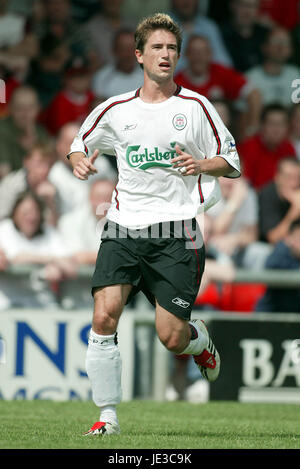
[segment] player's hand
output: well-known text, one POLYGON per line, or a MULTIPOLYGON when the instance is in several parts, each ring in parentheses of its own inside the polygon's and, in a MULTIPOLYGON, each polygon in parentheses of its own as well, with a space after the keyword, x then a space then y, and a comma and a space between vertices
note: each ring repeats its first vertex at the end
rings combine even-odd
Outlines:
POLYGON ((85 157, 76 162, 73 168, 73 173, 78 179, 83 180, 87 180, 89 176, 97 173, 98 172, 95 166, 94 167, 94 163, 99 154, 99 150, 95 150, 91 157, 85 157))
POLYGON ((194 175, 198 175, 202 172, 201 171, 199 163, 201 163, 191 155, 181 150, 178 144, 176 144, 175 149, 178 156, 172 159, 171 161, 173 165, 174 168, 178 168, 180 172, 183 176, 194 175))

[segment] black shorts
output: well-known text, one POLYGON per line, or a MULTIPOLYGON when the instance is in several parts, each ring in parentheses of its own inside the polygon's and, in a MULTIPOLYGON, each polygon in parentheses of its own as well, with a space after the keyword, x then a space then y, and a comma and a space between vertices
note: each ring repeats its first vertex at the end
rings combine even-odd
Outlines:
POLYGON ((98 255, 94 274, 92 280, 92 293, 100 287, 118 284, 131 284, 133 288, 127 300, 128 304, 137 292, 142 291, 154 306, 157 299, 158 304, 170 312, 183 319, 188 320, 198 293, 205 262, 205 250, 201 233, 196 219, 177 222, 163 222, 141 230, 134 230, 125 228, 110 221, 105 225, 102 235, 102 240, 98 255))

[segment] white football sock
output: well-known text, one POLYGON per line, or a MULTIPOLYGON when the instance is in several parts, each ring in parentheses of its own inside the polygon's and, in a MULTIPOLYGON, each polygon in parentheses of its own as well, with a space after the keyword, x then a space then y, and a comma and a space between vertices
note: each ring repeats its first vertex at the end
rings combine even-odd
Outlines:
POLYGON ((188 345, 181 353, 182 354, 186 354, 197 355, 201 354, 203 350, 207 347, 207 336, 204 335, 198 328, 196 323, 190 324, 192 323, 189 323, 191 328, 192 334, 191 339, 188 345))
POLYGON ((115 342, 115 334, 111 335, 101 335, 97 334, 91 329, 90 331, 86 359, 86 370, 91 383, 93 400, 96 405, 101 408, 105 406, 114 406, 120 403, 122 397, 121 384, 121 359, 118 347, 115 342))
POLYGON ((99 421, 104 422, 114 422, 118 424, 118 420, 116 411, 116 407, 111 405, 107 405, 109 406, 105 406, 101 407, 101 409, 99 421))

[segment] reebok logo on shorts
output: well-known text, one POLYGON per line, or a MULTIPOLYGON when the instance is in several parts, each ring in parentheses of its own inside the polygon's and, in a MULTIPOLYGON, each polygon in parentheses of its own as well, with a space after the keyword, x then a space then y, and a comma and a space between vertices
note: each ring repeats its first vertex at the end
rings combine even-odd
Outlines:
POLYGON ((185 301, 178 297, 172 299, 172 303, 176 304, 181 307, 184 308, 188 308, 190 305, 190 303, 185 301))

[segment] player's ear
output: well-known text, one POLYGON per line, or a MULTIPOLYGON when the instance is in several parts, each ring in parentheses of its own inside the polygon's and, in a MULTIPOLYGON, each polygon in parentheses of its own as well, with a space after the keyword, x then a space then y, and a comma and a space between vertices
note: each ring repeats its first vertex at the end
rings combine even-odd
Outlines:
POLYGON ((142 50, 136 49, 135 52, 136 58, 139 64, 142 65, 143 63, 143 55, 141 51, 142 50))

